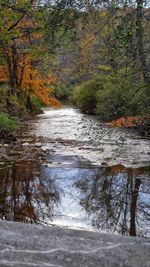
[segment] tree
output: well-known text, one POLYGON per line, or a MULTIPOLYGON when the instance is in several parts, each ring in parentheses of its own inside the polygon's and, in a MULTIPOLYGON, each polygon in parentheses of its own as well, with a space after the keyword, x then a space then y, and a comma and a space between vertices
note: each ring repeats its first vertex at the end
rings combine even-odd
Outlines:
POLYGON ((2 59, 0 81, 9 85, 8 95, 10 96, 15 94, 18 97, 22 96, 27 97, 27 104, 29 107, 30 97, 33 95, 40 99, 44 104, 50 104, 55 106, 59 106, 59 102, 52 96, 53 92, 53 85, 56 81, 56 79, 53 75, 48 72, 41 71, 44 62, 43 58, 47 56, 46 49, 43 39, 44 39, 43 30, 43 24, 41 21, 41 16, 43 11, 37 5, 35 8, 35 4, 37 1, 25 1, 15 1, 15 3, 0 1, 0 8, 1 6, 0 13, 1 20, 0 29, 1 34, 0 43, 0 54, 2 59), (39 48, 42 51, 40 56, 38 56, 39 48))
MULTIPOLYGON (((139 59, 141 72, 142 72, 143 80, 144 78, 145 83, 150 85, 150 73, 149 69, 147 65, 146 54, 144 42, 144 6, 144 1, 142 0, 136 0, 136 5, 137 3, 136 10, 136 29, 137 47, 137 55, 139 59)), ((146 10, 145 11, 146 13, 146 10)))

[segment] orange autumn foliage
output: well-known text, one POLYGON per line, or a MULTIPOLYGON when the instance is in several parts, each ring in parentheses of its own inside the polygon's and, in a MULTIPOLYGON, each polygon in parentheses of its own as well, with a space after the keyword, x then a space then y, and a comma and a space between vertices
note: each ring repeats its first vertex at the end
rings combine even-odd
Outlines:
MULTIPOLYGON (((21 51, 20 54, 17 67, 17 74, 18 78, 21 82, 18 88, 17 89, 20 93, 24 92, 28 95, 37 97, 38 99, 46 105, 50 105, 56 107, 60 107, 60 103, 56 98, 52 96, 54 90, 53 87, 56 83, 57 81, 56 77, 52 76, 42 77, 42 76, 38 70, 32 67, 31 63, 30 56, 29 54, 25 56, 24 63, 21 56, 21 51), (22 74, 22 79, 21 77, 22 74)), ((0 82, 7 83, 9 83, 9 73, 7 67, 0 65, 0 82)))
POLYGON ((60 103, 57 99, 52 96, 54 89, 53 91, 53 86, 55 85, 57 81, 56 77, 52 76, 48 77, 41 77, 41 75, 39 71, 31 66, 31 64, 30 55, 26 55, 24 73, 21 87, 25 90, 27 90, 29 94, 35 96, 39 99, 45 104, 47 105, 51 105, 55 107, 60 107, 60 103))
POLYGON ((112 121, 108 123, 105 123, 108 125, 118 127, 135 127, 139 125, 142 125, 144 122, 145 118, 141 116, 130 116, 126 117, 122 117, 118 119, 112 121))
MULTIPOLYGON (((43 64, 40 53, 38 55, 37 49, 43 53, 45 47, 41 45, 42 41, 42 32, 38 31, 38 26, 34 19, 27 16, 23 16, 13 29, 12 29, 8 43, 0 48, 0 53, 3 57, 5 63, 0 64, 0 82, 8 84, 11 92, 12 89, 14 93, 22 93, 27 96, 34 96, 38 98, 42 102, 46 105, 50 105, 56 107, 60 107, 60 102, 53 96, 54 86, 57 81, 56 77, 41 71, 43 64), (36 55, 32 55, 33 50, 35 52, 36 55), (13 36, 11 39, 11 34, 13 36)), ((11 19, 8 23, 8 28, 15 23, 11 19)), ((2 30, 0 28, 0 33, 2 30)))
POLYGON ((6 67, 2 65, 0 65, 0 82, 4 83, 8 81, 8 71, 6 67))

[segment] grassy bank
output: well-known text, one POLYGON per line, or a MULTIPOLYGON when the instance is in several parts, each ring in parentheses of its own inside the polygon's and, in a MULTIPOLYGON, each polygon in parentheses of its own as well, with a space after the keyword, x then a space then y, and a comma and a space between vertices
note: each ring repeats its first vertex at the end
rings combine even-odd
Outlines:
POLYGON ((13 117, 8 114, 1 112, 0 115, 0 140, 6 140, 4 139, 10 140, 14 140, 15 138, 16 133, 19 129, 19 123, 20 125, 19 118, 17 117, 13 117))
POLYGON ((0 113, 0 129, 9 130, 14 130, 18 129, 19 125, 19 119, 16 117, 12 117, 9 115, 5 113, 0 113))
POLYGON ((31 97, 27 104, 27 97, 23 95, 18 96, 14 95, 8 96, 7 87, 6 89, 5 87, 0 89, 0 94, 1 92, 0 99, 0 139, 3 140, 13 140, 19 131, 20 127, 20 122, 26 118, 33 115, 41 113, 42 104, 41 103, 36 97, 31 97))

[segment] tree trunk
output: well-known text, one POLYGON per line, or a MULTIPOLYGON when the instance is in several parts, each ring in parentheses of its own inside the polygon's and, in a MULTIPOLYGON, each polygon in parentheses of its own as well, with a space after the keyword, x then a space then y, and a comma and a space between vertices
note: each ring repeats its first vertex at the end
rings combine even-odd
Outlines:
POLYGON ((144 31, 143 26, 143 0, 136 0, 137 5, 136 12, 136 30, 137 48, 137 53, 140 65, 140 69, 142 73, 143 78, 146 84, 148 84, 150 83, 150 79, 147 65, 145 53, 144 44, 143 35, 144 31))
POLYGON ((136 236, 136 213, 137 205, 137 201, 139 190, 141 184, 141 180, 140 179, 136 179, 135 182, 134 188, 132 188, 131 193, 131 199, 130 214, 130 236, 136 236))
POLYGON ((27 97, 26 108, 29 109, 31 112, 33 110, 30 96, 27 97))

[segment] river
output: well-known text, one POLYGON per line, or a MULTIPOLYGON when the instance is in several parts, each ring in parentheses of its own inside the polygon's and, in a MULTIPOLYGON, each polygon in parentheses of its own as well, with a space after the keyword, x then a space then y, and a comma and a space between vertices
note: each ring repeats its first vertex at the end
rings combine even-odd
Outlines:
POLYGON ((70 107, 65 107, 57 110, 50 108, 44 108, 44 113, 37 116, 28 122, 24 136, 28 137, 32 136, 36 136, 36 142, 30 145, 40 146, 43 151, 50 151, 46 161, 42 163, 35 160, 31 160, 19 161, 14 164, 8 164, 0 168, 1 188, 0 194, 1 200, 0 206, 2 219, 31 222, 37 222, 93 231, 114 232, 118 232, 122 234, 144 236, 150 236, 150 140, 144 139, 135 132, 130 130, 110 127, 100 122, 98 118, 88 115, 83 114, 77 109, 70 107))

